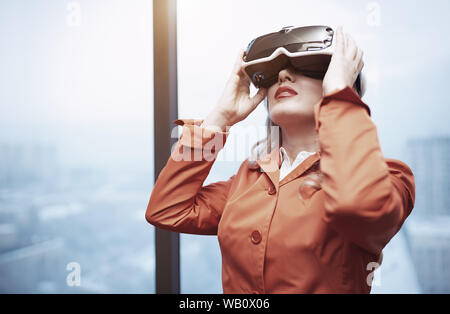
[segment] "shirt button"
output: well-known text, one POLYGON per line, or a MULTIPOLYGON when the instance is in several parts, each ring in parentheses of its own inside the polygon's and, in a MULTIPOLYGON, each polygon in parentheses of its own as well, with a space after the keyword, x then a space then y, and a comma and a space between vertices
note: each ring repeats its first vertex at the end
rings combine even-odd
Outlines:
POLYGON ((252 232, 251 237, 251 241, 255 244, 257 244, 261 242, 262 237, 261 233, 257 230, 256 230, 252 232))
POLYGON ((276 192, 276 188, 274 186, 270 186, 268 189, 268 194, 271 195, 275 194, 276 192))

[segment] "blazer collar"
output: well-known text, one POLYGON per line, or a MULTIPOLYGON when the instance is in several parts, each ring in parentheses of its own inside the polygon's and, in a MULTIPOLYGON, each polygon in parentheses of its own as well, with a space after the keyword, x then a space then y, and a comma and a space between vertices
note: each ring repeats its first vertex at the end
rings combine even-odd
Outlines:
POLYGON ((261 168, 261 171, 266 173, 272 182, 274 186, 278 189, 279 185, 282 185, 294 179, 302 174, 310 168, 319 160, 321 155, 320 151, 312 155, 307 158, 290 173, 280 182, 279 179, 280 173, 280 169, 282 162, 282 158, 281 154, 280 147, 275 147, 271 152, 264 155, 256 161, 257 165, 261 168))

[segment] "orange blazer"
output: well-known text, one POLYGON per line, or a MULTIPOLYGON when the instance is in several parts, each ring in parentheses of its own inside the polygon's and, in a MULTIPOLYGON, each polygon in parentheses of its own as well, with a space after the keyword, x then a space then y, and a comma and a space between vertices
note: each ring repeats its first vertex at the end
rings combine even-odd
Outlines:
POLYGON ((375 126, 370 117, 370 109, 349 86, 342 90, 322 98, 315 106, 315 121, 320 143, 321 151, 308 157, 279 183, 280 156, 278 147, 255 163, 244 160, 237 173, 226 180, 203 186, 218 153, 225 143, 229 132, 214 131, 200 127, 202 119, 174 120, 176 124, 183 126, 181 135, 167 163, 159 175, 152 191, 145 216, 149 223, 162 229, 183 233, 210 235, 217 235, 222 255, 222 284, 224 293, 370 293, 371 279, 376 263, 381 263, 383 248, 398 231, 413 208, 415 196, 414 176, 408 165, 401 161, 383 157, 375 126), (324 176, 322 188, 303 200, 298 197, 299 184, 305 177, 305 172, 319 162, 324 176), (210 153, 201 154, 208 147, 213 148, 210 153))

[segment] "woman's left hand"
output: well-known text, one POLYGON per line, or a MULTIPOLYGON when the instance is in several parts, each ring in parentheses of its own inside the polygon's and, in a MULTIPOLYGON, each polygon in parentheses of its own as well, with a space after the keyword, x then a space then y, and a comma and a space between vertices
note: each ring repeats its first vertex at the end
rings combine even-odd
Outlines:
POLYGON ((341 90, 348 86, 353 87, 356 80, 364 65, 363 58, 363 52, 355 43, 352 37, 348 34, 344 34, 341 25, 337 29, 335 36, 336 43, 335 50, 333 54, 327 71, 323 80, 323 95, 324 97, 341 90))

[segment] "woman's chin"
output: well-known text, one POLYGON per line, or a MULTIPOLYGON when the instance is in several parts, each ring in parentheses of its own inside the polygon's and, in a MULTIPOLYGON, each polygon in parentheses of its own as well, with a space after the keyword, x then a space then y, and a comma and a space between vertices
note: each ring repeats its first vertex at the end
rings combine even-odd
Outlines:
POLYGON ((285 106, 281 107, 280 105, 272 107, 270 113, 270 117, 273 122, 278 125, 288 124, 292 121, 303 121, 306 119, 310 119, 314 120, 314 113, 313 108, 299 108, 298 103, 294 106, 285 106))
POLYGON ((313 112, 313 108, 308 108, 304 106, 299 106, 299 104, 297 103, 289 103, 288 102, 281 104, 282 103, 277 104, 271 108, 270 109, 270 113, 271 117, 275 118, 277 117, 284 118, 288 116, 290 117, 295 116, 304 116, 304 115, 309 113, 310 111, 313 112))

